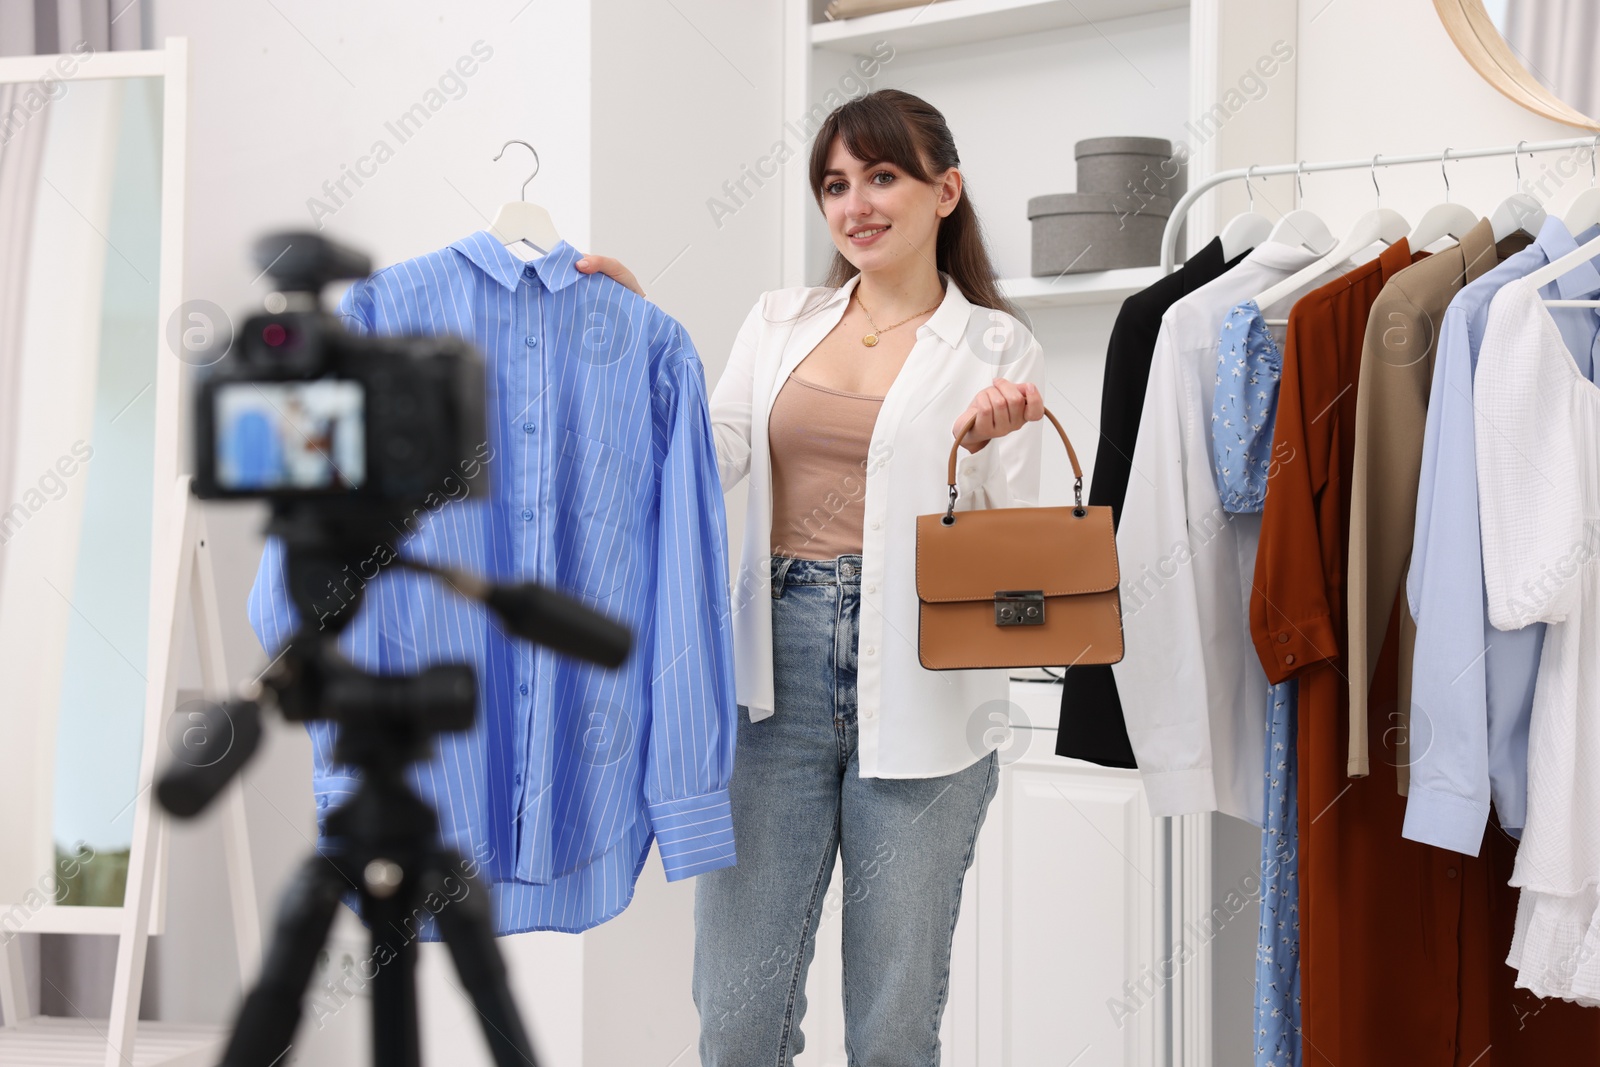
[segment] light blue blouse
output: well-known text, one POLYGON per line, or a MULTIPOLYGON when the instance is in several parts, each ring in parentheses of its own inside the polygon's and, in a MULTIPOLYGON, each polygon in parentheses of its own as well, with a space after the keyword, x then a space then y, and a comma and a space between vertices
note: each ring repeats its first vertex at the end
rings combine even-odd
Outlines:
POLYGON ((1213 473, 1224 510, 1233 513, 1258 513, 1265 497, 1276 409, 1277 385, 1282 366, 1282 354, 1266 326, 1254 300, 1247 300, 1234 307, 1224 319, 1219 339, 1217 378, 1211 417, 1213 473))
MULTIPOLYGON (((1301 1062, 1297 835, 1298 827, 1296 740, 1297 682, 1292 680, 1270 686, 1265 736, 1264 821, 1260 853, 1261 881, 1254 1009, 1256 1067, 1297 1067, 1301 1062)), ((1232 513, 1257 513, 1264 509, 1283 357, 1254 300, 1246 300, 1229 311, 1220 330, 1216 382, 1211 420, 1213 474, 1224 509, 1232 513)))

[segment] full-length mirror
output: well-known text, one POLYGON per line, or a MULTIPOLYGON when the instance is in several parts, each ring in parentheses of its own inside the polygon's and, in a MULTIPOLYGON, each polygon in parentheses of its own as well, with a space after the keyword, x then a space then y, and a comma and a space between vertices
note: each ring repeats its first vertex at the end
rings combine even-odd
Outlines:
POLYGON ((44 886, 57 905, 121 905, 134 820, 145 715, 159 308, 163 86, 160 77, 76 79, 0 85, 0 111, 7 123, 0 153, 0 471, 0 681, 8 707, 3 769, 6 853, 29 861, 6 864, 8 904, 44 886))

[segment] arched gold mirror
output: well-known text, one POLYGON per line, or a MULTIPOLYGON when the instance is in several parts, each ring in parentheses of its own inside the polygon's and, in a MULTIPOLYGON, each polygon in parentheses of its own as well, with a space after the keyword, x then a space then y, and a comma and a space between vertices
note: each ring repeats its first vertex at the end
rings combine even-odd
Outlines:
POLYGON ((1582 128, 1600 131, 1600 65, 1594 61, 1600 50, 1600 4, 1584 0, 1433 0, 1448 33, 1471 65, 1502 94, 1539 115, 1582 128))

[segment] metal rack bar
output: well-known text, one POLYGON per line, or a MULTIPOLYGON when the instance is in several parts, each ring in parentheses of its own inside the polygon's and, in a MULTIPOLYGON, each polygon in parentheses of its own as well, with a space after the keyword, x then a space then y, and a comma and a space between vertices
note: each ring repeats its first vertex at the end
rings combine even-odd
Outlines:
POLYGON ((1329 162, 1258 165, 1221 171, 1206 177, 1189 189, 1174 206, 1164 228, 1161 249, 1162 274, 1170 273, 1176 266, 1177 234, 1190 207, 1205 192, 1228 181, 1288 174, 1362 169, 1403 164, 1443 162, 1447 151, 1450 161, 1465 159, 1586 148, 1593 152, 1600 146, 1600 134, 1581 138, 1539 142, 1524 141, 1512 146, 1470 149, 1446 149, 1438 153, 1385 156, 1380 155, 1367 159, 1329 162))

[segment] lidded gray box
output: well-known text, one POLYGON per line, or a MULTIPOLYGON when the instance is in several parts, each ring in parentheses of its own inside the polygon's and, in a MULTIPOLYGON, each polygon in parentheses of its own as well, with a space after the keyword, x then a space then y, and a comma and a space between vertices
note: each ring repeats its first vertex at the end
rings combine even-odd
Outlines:
POLYGON ((1028 200, 1027 213, 1032 223, 1031 275, 1048 276, 1152 265, 1159 262, 1161 237, 1172 208, 1172 201, 1164 197, 1137 197, 1130 194, 1068 193, 1038 196, 1028 200))
POLYGON ((1130 136, 1112 136, 1083 139, 1077 142, 1074 149, 1077 171, 1076 190, 1081 193, 1100 193, 1117 194, 1137 191, 1144 196, 1162 196, 1176 203, 1186 190, 1186 168, 1174 161, 1171 141, 1161 138, 1130 136))
POLYGON ((1170 140, 1130 135, 1081 139, 1074 148, 1077 171, 1077 192, 1033 197, 1028 203, 1028 216, 1032 223, 1032 275, 1046 276, 1159 264, 1161 237, 1173 205, 1186 191, 1186 170, 1174 157, 1170 140))

